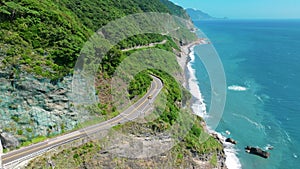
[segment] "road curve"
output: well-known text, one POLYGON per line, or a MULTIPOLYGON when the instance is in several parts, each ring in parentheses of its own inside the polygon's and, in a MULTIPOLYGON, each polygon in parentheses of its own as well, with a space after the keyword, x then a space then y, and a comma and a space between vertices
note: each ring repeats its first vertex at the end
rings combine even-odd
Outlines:
POLYGON ((155 99, 163 87, 163 83, 158 77, 152 76, 153 80, 150 88, 146 94, 139 100, 117 116, 111 119, 101 123, 94 125, 63 135, 54 138, 48 139, 42 142, 25 147, 6 153, 1 156, 2 160, 3 168, 9 168, 10 165, 24 161, 32 158, 46 152, 51 149, 56 147, 67 143, 80 138, 88 137, 89 134, 92 134, 97 132, 101 132, 101 130, 106 130, 116 125, 125 123, 135 119, 146 112, 147 110, 151 108, 151 104, 155 99), (151 95, 151 98, 147 97, 151 95))

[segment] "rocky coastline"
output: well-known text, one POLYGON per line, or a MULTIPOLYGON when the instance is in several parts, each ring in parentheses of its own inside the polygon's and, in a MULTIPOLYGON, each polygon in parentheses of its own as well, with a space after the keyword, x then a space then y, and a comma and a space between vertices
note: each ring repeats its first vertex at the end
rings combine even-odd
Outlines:
MULTIPOLYGON (((182 82, 183 85, 187 90, 188 86, 188 64, 191 60, 190 55, 193 50, 194 47, 198 45, 205 44, 210 44, 204 39, 200 38, 192 42, 181 46, 181 52, 177 54, 177 61, 184 73, 183 79, 185 79, 182 82)), ((222 150, 218 152, 217 157, 217 161, 218 165, 217 168, 223 169, 227 169, 227 167, 225 163, 226 159, 226 156, 224 150, 222 150)), ((223 149, 224 147, 224 140, 218 136, 219 135, 215 133, 208 130, 207 125, 204 120, 201 124, 203 127, 206 133, 210 134, 212 137, 216 139, 219 143, 223 145, 223 149)), ((193 155, 196 159, 195 158, 196 162, 198 159, 200 162, 200 164, 204 162, 204 163, 210 159, 211 159, 212 154, 210 154, 198 155, 197 153, 193 153, 193 155)), ((194 114, 196 114, 195 111, 194 114)))

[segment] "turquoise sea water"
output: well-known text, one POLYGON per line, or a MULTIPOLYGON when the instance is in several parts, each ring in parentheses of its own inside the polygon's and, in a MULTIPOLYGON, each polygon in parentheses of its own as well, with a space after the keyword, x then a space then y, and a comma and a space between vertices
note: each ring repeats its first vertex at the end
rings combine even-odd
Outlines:
MULTIPOLYGON (((196 26, 202 30, 212 42, 220 56, 225 70, 228 87, 226 105, 224 113, 216 131, 227 137, 231 137, 239 142, 234 148, 241 164, 244 169, 287 169, 300 168, 300 20, 218 20, 216 21, 207 21, 195 22, 196 26), (268 150, 271 154, 270 159, 264 159, 244 152, 244 147, 248 145, 266 149, 267 145, 275 148, 272 150, 268 150), (230 135, 225 133, 226 130, 230 131, 230 135)), ((210 98, 211 90, 208 78, 200 59, 196 56, 192 67, 196 70, 196 74, 202 94, 208 107, 210 102, 210 98)), ((196 46, 194 50, 200 50, 196 46)))

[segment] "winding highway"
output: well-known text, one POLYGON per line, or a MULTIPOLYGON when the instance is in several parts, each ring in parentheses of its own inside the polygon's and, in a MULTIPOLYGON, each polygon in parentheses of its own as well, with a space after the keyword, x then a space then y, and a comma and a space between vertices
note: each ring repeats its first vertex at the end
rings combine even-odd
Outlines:
POLYGON ((101 123, 91 126, 63 135, 54 138, 48 139, 42 142, 25 147, 3 154, 2 155, 0 161, 2 158, 3 169, 10 168, 16 164, 35 157, 44 153, 54 148, 59 146, 81 138, 89 137, 89 135, 109 129, 114 126, 125 123, 129 121, 133 120, 140 116, 144 114, 150 109, 151 109, 151 105, 163 87, 163 83, 158 77, 152 76, 153 80, 150 88, 146 94, 139 100, 117 116, 111 119, 101 123))

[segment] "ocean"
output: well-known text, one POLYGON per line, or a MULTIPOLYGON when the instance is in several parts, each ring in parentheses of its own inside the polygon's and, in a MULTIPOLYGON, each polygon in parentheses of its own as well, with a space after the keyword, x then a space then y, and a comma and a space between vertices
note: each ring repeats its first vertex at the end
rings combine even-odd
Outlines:
MULTIPOLYGON (((207 36, 217 51, 222 62, 226 76, 227 86, 226 104, 222 117, 217 126, 214 130, 223 136, 232 138, 239 143, 234 146, 226 144, 226 153, 228 157, 226 163, 229 168, 258 169, 289 169, 300 168, 300 20, 211 20, 195 22, 195 25, 206 35, 202 35, 199 31, 199 36, 207 36), (271 153, 270 158, 266 159, 246 153, 243 148, 247 146, 258 147, 271 153), (267 150, 268 147, 273 147, 273 150, 267 150)), ((204 65, 198 55, 210 55, 207 52, 201 53, 203 46, 196 46, 193 53, 192 60, 189 65, 190 75, 190 86, 195 86, 189 89, 194 93, 200 92, 206 106, 206 116, 210 117, 209 107, 211 103, 211 96, 212 92, 208 74, 204 65)), ((198 114, 202 114, 202 110, 198 110, 198 114)), ((207 120, 208 126, 211 126, 207 120)))

